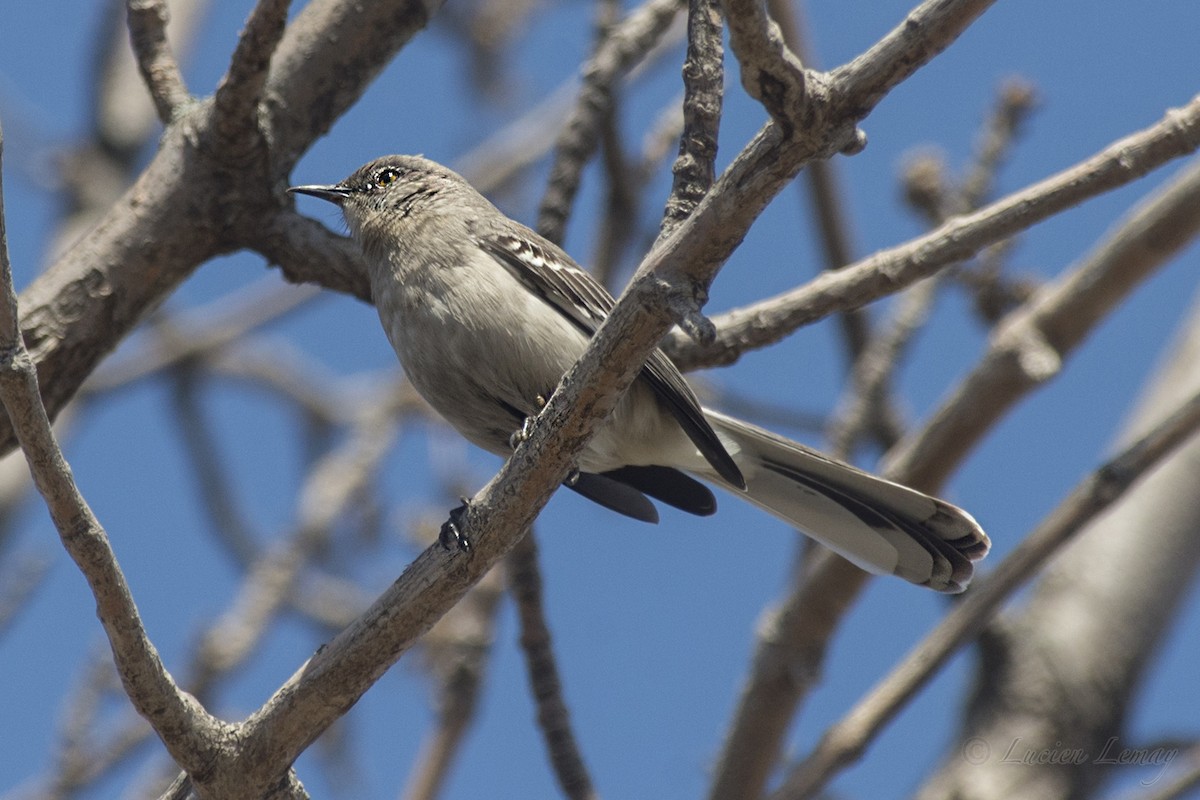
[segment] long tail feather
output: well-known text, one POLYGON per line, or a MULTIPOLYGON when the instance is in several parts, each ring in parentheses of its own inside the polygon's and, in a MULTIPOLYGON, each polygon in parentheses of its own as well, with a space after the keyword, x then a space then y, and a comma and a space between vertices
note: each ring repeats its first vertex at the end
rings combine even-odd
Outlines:
POLYGON ((991 546, 987 535, 968 513, 951 504, 865 472, 742 421, 706 409, 706 415, 719 435, 727 440, 748 485, 744 492, 728 487, 751 502, 795 526, 869 572, 894 575, 945 593, 963 592, 974 573, 973 562, 982 558, 991 546))

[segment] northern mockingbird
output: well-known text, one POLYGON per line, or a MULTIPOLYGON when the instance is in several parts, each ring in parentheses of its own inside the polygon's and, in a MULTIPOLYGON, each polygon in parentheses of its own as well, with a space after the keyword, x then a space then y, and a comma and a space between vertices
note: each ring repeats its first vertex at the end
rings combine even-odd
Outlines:
MULTIPOLYGON (((288 191, 320 197, 339 206, 368 266, 374 301, 388 338, 414 387, 453 427, 474 444, 502 456, 511 452, 512 435, 539 411, 615 303, 611 295, 559 247, 507 217, 454 172, 425 158, 389 155, 366 164, 338 184, 295 186, 288 191)), ((659 514, 646 495, 687 512, 706 516, 717 509, 713 493, 692 475, 718 485, 786 521, 870 572, 892 574, 945 593, 963 591, 990 543, 971 515, 948 503, 872 475, 745 422, 702 408, 684 378, 663 352, 657 350, 584 451, 567 486, 599 504, 636 519, 656 522, 659 514)))

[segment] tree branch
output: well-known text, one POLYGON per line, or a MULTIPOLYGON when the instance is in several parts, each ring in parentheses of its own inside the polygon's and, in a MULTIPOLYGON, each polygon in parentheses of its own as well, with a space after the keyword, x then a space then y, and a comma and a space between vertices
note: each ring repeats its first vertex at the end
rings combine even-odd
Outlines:
POLYGON ((170 124, 176 116, 192 99, 186 87, 181 71, 169 44, 166 33, 168 13, 164 0, 127 0, 128 21, 131 43, 136 56, 137 64, 161 122, 165 125, 170 124))
POLYGON ((563 696, 561 682, 542 605, 542 582, 538 565, 538 550, 532 529, 511 551, 507 560, 510 591, 516 603, 520 626, 520 644, 525 657, 527 673, 537 708, 538 721, 558 783, 564 794, 572 800, 586 800, 598 798, 570 723, 569 712, 563 696))
MULTIPOLYGON (((768 632, 778 625, 780 634, 762 636, 752 673, 720 759, 712 798, 738 797, 742 787, 763 786, 779 750, 779 742, 797 706, 819 672, 827 636, 864 584, 865 574, 838 557, 819 558, 764 626, 768 632)), ((1113 274, 1104 280, 1094 271, 1077 271, 1075 278, 1066 282, 1072 288, 1069 297, 1087 290, 1115 305, 1112 283, 1129 280, 1125 292, 1145 276, 1151 265, 1137 267, 1132 252, 1165 260, 1177 242, 1187 241, 1187 230, 1176 215, 1193 215, 1200 201, 1190 192, 1177 187, 1153 202, 1156 212, 1116 231, 1110 240, 1127 244, 1130 250, 1107 262, 1113 274), (1150 243, 1170 243, 1161 250, 1150 243)), ((926 446, 926 436, 913 434, 910 456, 891 458, 886 474, 892 479, 933 493, 983 432, 990 428, 1011 403, 1004 402, 991 414, 996 386, 979 387, 952 405, 963 424, 980 424, 974 437, 964 442, 962 428, 938 437, 935 446, 926 446)), ((1047 308, 1057 308, 1064 316, 1054 324, 1082 323, 1089 330, 1099 319, 1061 298, 1043 296, 1047 308)), ((988 208, 1014 203, 1011 197, 988 208)), ((1115 146, 1104 152, 1120 153, 1125 151, 1115 146)), ((1200 179, 1192 176, 1186 183, 1195 186, 1200 179)), ((1188 174, 1199 174, 1200 168, 1193 167, 1188 174)), ((984 364, 998 359, 985 357, 984 364)))
MULTIPOLYGON (((1017 309, 998 325, 990 346, 979 365, 933 415, 923 429, 908 436, 889 456, 889 470, 921 486, 939 486, 950 471, 994 424, 1029 391, 1057 374, 1067 356, 1130 292, 1200 232, 1200 165, 1193 164, 1172 180, 1169 185, 1146 199, 1064 278, 1036 295, 1028 305, 1017 309)), ((1133 164, 1143 152, 1135 142, 1142 134, 1125 140, 1130 149, 1115 146, 1105 151, 1105 160, 1120 159, 1125 152, 1133 164)), ((1186 131, 1200 115, 1200 97, 1192 103, 1186 131)), ((1121 165, 1105 163, 1101 169, 1121 172, 1121 165)), ((1192 136, 1200 135, 1200 128, 1191 128, 1192 136)))
POLYGON ((776 22, 768 15, 764 0, 723 0, 725 17, 728 21, 731 46, 739 61, 742 86, 750 96, 762 103, 782 132, 783 138, 790 138, 796 127, 803 125, 808 112, 805 69, 799 58, 788 47, 776 22))
POLYGON ((579 186, 583 167, 594 151, 599 139, 600 121, 609 109, 614 82, 639 59, 643 57, 668 27, 682 8, 682 0, 648 0, 645 4, 634 10, 602 39, 592 57, 583 67, 583 82, 576 105, 559 136, 546 192, 538 212, 536 228, 545 237, 556 243, 561 242, 565 233, 565 224, 579 186))
POLYGON ((219 135, 227 137, 231 144, 236 142, 247 121, 255 121, 255 112, 262 96, 273 54, 283 36, 290 0, 258 0, 240 36, 228 69, 215 93, 214 104, 214 124, 219 135))
POLYGON ((692 344, 676 333, 672 338, 670 351, 681 367, 696 368, 734 362, 745 350, 771 344, 798 328, 844 308, 857 307, 891 293, 967 257, 987 245, 1014 234, 1087 199, 1130 182, 1173 159, 1200 149, 1200 95, 1183 108, 1169 111, 1160 123, 1117 141, 1085 161, 972 213, 951 219, 924 236, 876 254, 840 271, 822 274, 808 285, 713 318, 719 334, 710 345, 692 344))
POLYGON ((975 637, 1007 598, 1039 572, 1042 566, 1093 519, 1113 504, 1159 462, 1200 429, 1200 393, 1179 406, 1148 433, 1088 476, 1041 525, 1016 547, 1012 553, 962 599, 918 647, 912 651, 838 723, 828 728, 813 752, 790 771, 783 784, 771 797, 777 799, 815 796, 839 770, 860 756, 886 723, 919 691, 956 650, 975 637))
MULTIPOLYGON (((18 329, 18 306, 13 286, 4 225, 3 195, 0 187, 0 312, 0 395, 37 485, 65 548, 87 580, 97 603, 97 613, 109 640, 117 667, 129 698, 154 729, 177 762, 190 771, 203 768, 223 740, 224 726, 177 686, 162 663, 141 622, 140 616, 105 532, 80 493, 54 437, 46 411, 41 402, 36 371, 18 329)), ((0 159, 4 141, 0 131, 0 159)))
POLYGON ((666 238, 682 220, 687 217, 713 184, 723 97, 724 72, 721 16, 715 0, 690 0, 689 5, 687 54, 683 68, 684 94, 682 108, 684 129, 679 141, 678 155, 672 169, 674 180, 664 211, 659 238, 666 238))

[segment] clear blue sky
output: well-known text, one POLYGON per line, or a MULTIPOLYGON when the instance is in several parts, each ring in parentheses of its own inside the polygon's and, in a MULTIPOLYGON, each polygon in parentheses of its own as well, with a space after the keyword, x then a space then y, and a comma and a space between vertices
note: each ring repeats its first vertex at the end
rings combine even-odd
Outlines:
MULTIPOLYGON (((539 522, 550 621, 581 746, 603 797, 688 799, 701 794, 747 666, 756 616, 777 596, 794 550, 794 536, 778 522, 726 498, 718 516, 700 521, 667 510, 657 529, 625 520, 562 492, 539 522)), ((1010 0, 992 9, 956 44, 883 102, 863 126, 870 142, 863 154, 840 160, 859 255, 906 240, 922 228, 900 201, 895 177, 906 153, 936 145, 955 168, 966 162, 1000 80, 1018 74, 1036 85, 1042 104, 1000 180, 1007 192, 1070 165, 1190 99, 1198 90, 1195 40, 1200 10, 1193 0, 1152 0, 1139 6, 1083 0, 1010 0)), ((1104 455, 1114 430, 1194 294, 1198 250, 1194 246, 1146 286, 1079 351, 1060 378, 1029 398, 987 439, 946 489, 949 498, 971 510, 993 536, 995 564, 1104 455)), ((153 382, 113 398, 88 415, 66 448, 81 487, 110 533, 156 642, 171 667, 201 624, 224 608, 237 579, 207 536, 163 386, 153 382)), ((296 168, 295 182, 330 182, 385 152, 418 152, 449 164, 574 72, 591 36, 591 5, 577 2, 542 7, 506 80, 509 105, 490 105, 467 94, 468 73, 436 26, 404 51, 366 96, 296 168)), ((80 0, 8 4, 0 28, 0 112, 5 132, 4 180, 10 249, 20 286, 39 270, 55 214, 53 157, 85 133, 87 93, 99 3, 80 0)), ((63 694, 84 654, 103 641, 84 582, 60 549, 42 507, 32 504, 9 553, 43 553, 54 562, 47 583, 0 644, 0 795, 45 769, 63 694)), ((511 610, 504 607, 482 708, 446 797, 551 797, 557 795, 533 723, 511 610)), ((792 734, 797 755, 932 626, 943 610, 941 598, 895 580, 875 580, 837 638, 824 679, 792 734)), ((258 396, 226 388, 209 413, 222 427, 252 520, 268 533, 287 529, 297 484, 294 427, 258 396)), ((961 658, 876 742, 865 762, 833 784, 848 797, 906 797, 951 736, 969 663, 961 658)), ((407 657, 355 708, 353 732, 365 783, 354 797, 395 797, 430 718, 423 679, 407 657)), ((723 310, 781 290, 811 275, 817 264, 801 193, 787 190, 760 220, 713 287, 710 311, 723 310)), ((840 393, 842 371, 832 325, 817 325, 708 379, 738 392, 805 411, 826 411, 840 393)), ((370 307, 332 296, 309 311, 269 329, 272 338, 304 349, 338 375, 378 370, 395 363, 370 307)), ((901 381, 904 406, 921 419, 975 361, 986 341, 957 294, 947 297, 901 381)), ((1013 260, 1022 271, 1050 278, 1075 260, 1136 200, 1178 168, 1174 165, 1028 232, 1013 260)), ((1131 719, 1135 736, 1196 735, 1194 709, 1174 698, 1191 689, 1200 634, 1194 598, 1131 719)), ((810 0, 811 37, 824 66, 844 63, 902 19, 909 2, 810 0)), ((236 719, 256 707, 319 643, 307 626, 291 623, 269 638, 265 653, 220 697, 218 713, 236 719)), ((250 3, 218 0, 185 72, 192 92, 208 95, 223 70, 250 3)), ((198 305, 265 277, 261 259, 244 254, 207 265, 169 302, 175 309, 198 305)), ((396 521, 418 501, 432 439, 416 433, 405 436, 387 476, 396 521)), ((647 118, 678 91, 678 68, 672 65, 641 84, 623 119, 638 142, 647 118)), ((722 166, 763 121, 763 112, 732 87, 722 128, 722 166)), ((381 589, 401 570, 412 554, 390 530, 366 581, 381 589)), ((590 253, 597 181, 591 180, 565 245, 582 260, 590 253)), ((505 205, 511 216, 532 222, 535 195, 505 205)), ((301 776, 315 797, 328 795, 316 771, 300 762, 301 776)), ((334 210, 306 200, 301 210, 339 227, 334 210)), ((486 481, 497 462, 473 454, 475 483, 486 481)), ((119 785, 109 783, 97 797, 118 797, 119 785)))

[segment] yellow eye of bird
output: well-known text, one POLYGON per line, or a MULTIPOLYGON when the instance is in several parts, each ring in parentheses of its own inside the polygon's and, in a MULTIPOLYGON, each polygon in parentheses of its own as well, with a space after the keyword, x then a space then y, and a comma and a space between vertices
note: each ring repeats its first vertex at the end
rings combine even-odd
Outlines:
POLYGON ((385 187, 395 182, 399 176, 398 170, 388 168, 379 172, 376 179, 376 184, 381 187, 385 187))

